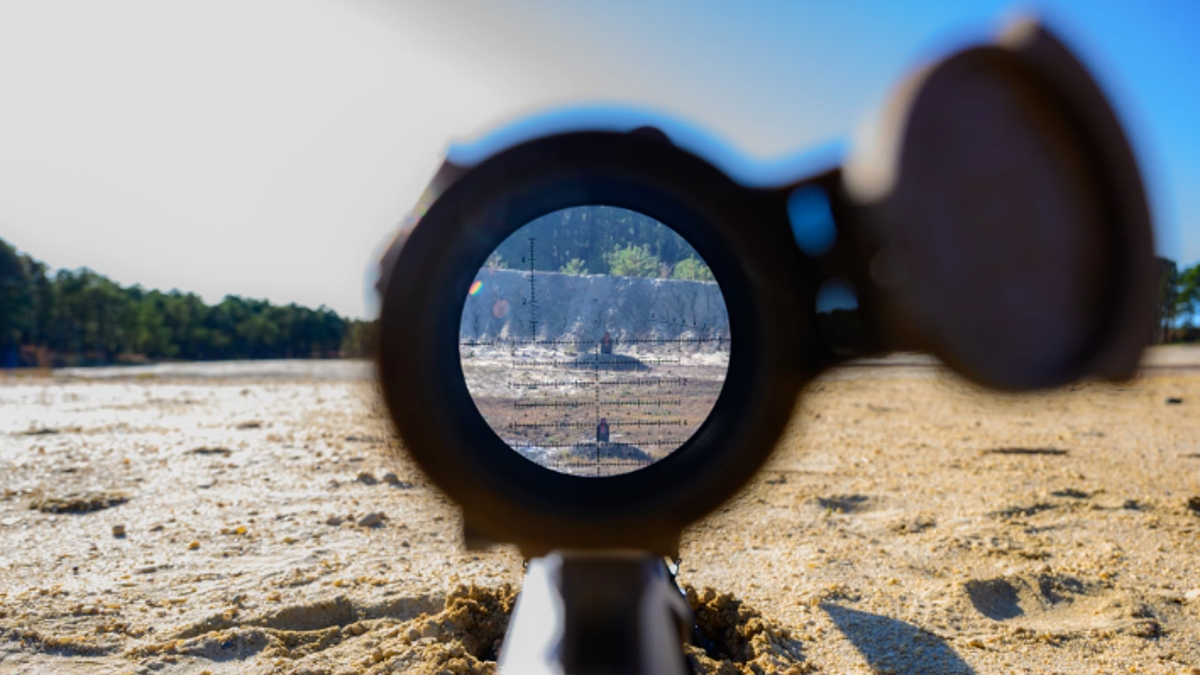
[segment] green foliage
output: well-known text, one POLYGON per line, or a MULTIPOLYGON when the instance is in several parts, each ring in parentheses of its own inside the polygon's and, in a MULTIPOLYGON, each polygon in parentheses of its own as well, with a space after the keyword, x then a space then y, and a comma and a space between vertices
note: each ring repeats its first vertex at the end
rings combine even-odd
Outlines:
MULTIPOLYGON (((643 246, 662 263, 670 267, 687 258, 696 256, 695 250, 672 229, 647 216, 625 209, 608 206, 578 206, 550 213, 531 222, 514 233, 497 248, 496 255, 512 269, 559 272, 574 259, 582 260, 583 268, 592 274, 607 273, 611 267, 607 257, 615 250, 635 246, 643 246), (530 258, 531 242, 536 254, 530 258)), ((660 276, 657 269, 652 276, 660 276)))
POLYGON ((583 260, 578 258, 571 258, 566 264, 561 267, 559 271, 564 274, 581 275, 585 275, 589 273, 583 260))
POLYGON ((506 269, 508 266, 503 257, 498 251, 493 251, 492 253, 485 262, 485 267, 491 269, 506 269))
POLYGON ((1154 332, 1155 341, 1166 342, 1183 340, 1195 341, 1200 335, 1196 329, 1197 314, 1200 310, 1200 263, 1180 270, 1174 261, 1163 258, 1156 258, 1158 273, 1157 301, 1154 332))
POLYGON ((351 321, 343 337, 341 349, 344 354, 361 358, 373 356, 375 347, 375 334, 377 327, 377 322, 351 321))
POLYGON ((685 259, 676 264, 672 272, 672 278, 677 279, 695 281, 713 281, 714 277, 709 267, 698 258, 693 256, 685 259))
POLYGON ((1158 300, 1156 308, 1156 334, 1155 341, 1164 342, 1169 340, 1170 330, 1173 326, 1179 299, 1179 276, 1176 262, 1163 258, 1155 258, 1158 266, 1158 300))
POLYGON ((660 259, 651 253, 648 246, 644 244, 639 246, 631 244, 625 247, 615 249, 604 257, 609 265, 609 274, 616 276, 655 278, 659 276, 661 265, 660 259))
POLYGON ((1182 316, 1187 327, 1193 327, 1196 313, 1200 310, 1200 263, 1187 269, 1177 276, 1177 291, 1175 295, 1175 304, 1173 313, 1177 316, 1182 316))
POLYGON ((212 307, 192 293, 148 291, 139 286, 123 287, 88 269, 59 271, 51 277, 43 264, 21 255, 0 239, 0 366, 81 364, 173 359, 193 360, 263 358, 299 358, 367 355, 372 346, 373 323, 344 319, 325 306, 314 310, 293 304, 278 306, 265 301, 229 296, 212 307))
POLYGON ((34 310, 33 301, 34 291, 32 261, 18 254, 15 249, 0 239, 0 366, 5 365, 3 358, 5 353, 14 351, 19 344, 22 336, 29 328, 34 319, 34 310))

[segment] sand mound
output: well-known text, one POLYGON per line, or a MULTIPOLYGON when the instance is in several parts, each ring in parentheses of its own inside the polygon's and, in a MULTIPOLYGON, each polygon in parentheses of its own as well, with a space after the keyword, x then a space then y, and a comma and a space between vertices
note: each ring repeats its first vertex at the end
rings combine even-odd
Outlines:
MULTIPOLYGON (((123 655, 152 670, 166 664, 186 663, 194 667, 236 662, 270 664, 270 672, 285 675, 376 675, 387 673, 482 675, 495 673, 497 656, 515 603, 516 591, 509 585, 493 588, 460 585, 443 600, 441 611, 411 615, 424 598, 386 608, 359 608, 344 597, 281 609, 271 614, 238 620, 235 613, 217 616, 180 629, 164 639, 129 650, 123 655)), ((815 669, 804 657, 800 640, 733 595, 706 589, 699 591, 689 586, 685 591, 696 618, 694 643, 685 647, 697 675, 798 675, 815 669)))
POLYGON ((453 673, 461 675, 489 674, 495 671, 495 661, 517 593, 507 585, 495 589, 461 585, 447 596, 440 611, 404 618, 423 598, 411 603, 393 603, 387 616, 369 618, 380 610, 358 607, 344 598, 285 608, 268 616, 254 617, 239 623, 228 615, 186 627, 165 640, 128 651, 125 656, 153 669, 156 662, 176 663, 184 659, 217 663, 233 661, 244 662, 252 657, 272 665, 271 673, 298 675, 375 675, 383 673, 453 673))
POLYGON ((761 675, 771 673, 790 675, 812 672, 816 668, 805 662, 800 643, 788 630, 764 619, 761 613, 728 593, 720 594, 709 588, 699 591, 690 586, 684 586, 688 601, 695 615, 695 644, 685 647, 698 675, 761 675))
POLYGON ((118 492, 84 492, 80 493, 71 493, 59 496, 53 495, 45 495, 35 498, 29 507, 46 513, 63 514, 80 514, 103 510, 126 503, 129 499, 128 495, 118 492))

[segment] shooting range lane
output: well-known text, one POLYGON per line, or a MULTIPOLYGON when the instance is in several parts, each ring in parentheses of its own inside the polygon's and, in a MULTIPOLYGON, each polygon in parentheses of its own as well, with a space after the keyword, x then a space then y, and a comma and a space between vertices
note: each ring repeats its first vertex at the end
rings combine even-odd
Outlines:
MULTIPOLYGON (((817 666, 824 672, 1008 673, 1098 672, 1189 673, 1200 666, 1200 503, 1200 430, 1200 351, 1167 347, 1150 352, 1142 381, 1126 386, 1094 385, 1020 400, 979 394, 922 357, 901 355, 848 369, 814 384, 779 453, 740 498, 684 535, 682 582, 733 594, 762 615, 741 608, 743 652, 770 673, 817 666)), ((0 670, 69 673, 180 672, 184 673, 433 672, 457 660, 485 673, 489 642, 521 576, 520 560, 510 548, 475 554, 461 550, 458 514, 394 451, 369 383, 335 378, 285 379, 272 369, 273 376, 94 378, 10 378, 0 381, 0 476, 0 670), (456 585, 474 583, 484 589, 449 597, 456 585), (372 512, 385 516, 374 526, 357 525, 372 512)), ((707 597, 709 623, 731 618, 740 610, 729 599, 707 597)))

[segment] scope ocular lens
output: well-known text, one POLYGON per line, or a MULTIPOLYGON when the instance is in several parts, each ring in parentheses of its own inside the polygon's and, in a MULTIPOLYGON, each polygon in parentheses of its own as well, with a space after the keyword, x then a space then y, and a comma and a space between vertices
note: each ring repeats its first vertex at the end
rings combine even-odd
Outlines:
POLYGON ((545 468, 577 476, 611 476, 641 469, 670 455, 685 443, 710 415, 725 380, 730 350, 729 318, 723 296, 708 266, 680 234, 644 214, 611 206, 578 206, 550 213, 524 225, 496 248, 474 279, 465 302, 460 327, 460 360, 468 390, 486 422, 511 449, 545 468))

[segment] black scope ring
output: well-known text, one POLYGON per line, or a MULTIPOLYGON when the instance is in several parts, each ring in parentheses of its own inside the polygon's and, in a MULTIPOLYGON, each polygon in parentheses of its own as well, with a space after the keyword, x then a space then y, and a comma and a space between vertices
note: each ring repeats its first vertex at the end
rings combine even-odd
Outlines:
POLYGON ((547 548, 636 548, 672 552, 682 528, 729 498, 760 468, 786 424, 802 383, 811 377, 804 351, 813 348, 807 308, 813 307, 815 291, 786 229, 763 227, 743 189, 712 166, 652 133, 583 132, 538 139, 487 159, 445 190, 409 232, 382 290, 379 370, 389 410, 417 463, 463 508, 467 531, 521 544, 528 553, 547 548), (469 286, 491 252, 511 234, 537 217, 565 208, 587 205, 615 206, 642 213, 676 230, 710 266, 725 299, 730 325, 730 357, 725 383, 709 417, 692 437, 670 456, 638 471, 599 480, 558 473, 523 458, 498 437, 478 411, 467 388, 457 346, 462 312, 469 286))

